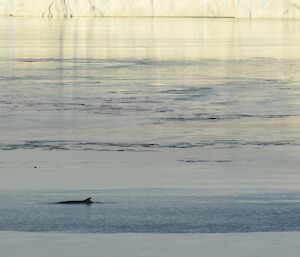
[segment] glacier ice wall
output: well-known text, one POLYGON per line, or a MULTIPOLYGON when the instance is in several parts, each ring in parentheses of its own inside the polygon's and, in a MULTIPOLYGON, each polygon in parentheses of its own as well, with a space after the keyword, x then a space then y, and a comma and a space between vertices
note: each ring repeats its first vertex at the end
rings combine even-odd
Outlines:
POLYGON ((235 0, 235 17, 240 18, 283 18, 287 19, 300 18, 300 0, 235 0))
POLYGON ((64 17, 81 16, 121 16, 166 17, 225 17, 248 18, 300 18, 300 0, 0 0, 0 15, 23 16, 64 17))

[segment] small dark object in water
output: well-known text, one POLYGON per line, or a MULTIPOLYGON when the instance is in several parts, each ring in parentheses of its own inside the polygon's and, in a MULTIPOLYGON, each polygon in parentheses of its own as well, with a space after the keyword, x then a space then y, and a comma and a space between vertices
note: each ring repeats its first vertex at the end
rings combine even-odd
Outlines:
POLYGON ((66 201, 56 203, 58 204, 86 204, 88 205, 93 203, 94 202, 90 199, 92 198, 87 198, 87 199, 79 201, 66 201))

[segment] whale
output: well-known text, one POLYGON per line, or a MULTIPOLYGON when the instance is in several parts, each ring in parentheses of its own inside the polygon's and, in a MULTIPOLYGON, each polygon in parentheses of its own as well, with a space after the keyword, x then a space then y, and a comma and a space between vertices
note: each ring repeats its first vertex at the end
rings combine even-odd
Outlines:
POLYGON ((84 204, 89 205, 93 203, 93 200, 92 202, 91 197, 88 198, 84 200, 78 200, 66 201, 58 202, 55 204, 84 204))

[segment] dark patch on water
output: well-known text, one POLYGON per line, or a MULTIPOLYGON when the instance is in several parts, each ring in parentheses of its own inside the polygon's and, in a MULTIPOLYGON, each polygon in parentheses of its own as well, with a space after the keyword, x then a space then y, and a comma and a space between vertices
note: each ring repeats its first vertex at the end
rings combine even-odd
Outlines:
POLYGON ((183 160, 178 160, 179 162, 188 163, 230 163, 233 161, 229 160, 214 160, 198 159, 185 159, 183 160))
POLYGON ((194 143, 184 142, 179 142, 172 144, 141 143, 131 143, 97 142, 67 141, 69 140, 36 140, 32 141, 27 141, 19 143, 0 143, 0 150, 14 150, 25 149, 30 150, 34 149, 47 150, 71 150, 104 151, 156 151, 163 148, 170 148, 185 149, 192 148, 215 147, 237 147, 235 148, 247 146, 251 147, 268 146, 270 147, 275 146, 284 146, 291 145, 296 146, 300 145, 298 141, 252 141, 230 140, 215 140, 198 142, 194 143))
POLYGON ((295 117, 296 115, 277 114, 275 115, 268 115, 252 114, 254 115, 246 114, 219 114, 221 115, 214 114, 216 115, 208 114, 193 114, 193 116, 189 116, 179 117, 178 116, 174 117, 167 117, 158 119, 161 121, 172 122, 177 122, 196 121, 194 122, 201 121, 213 121, 211 122, 220 121, 226 121, 244 119, 278 119, 290 117, 295 117))

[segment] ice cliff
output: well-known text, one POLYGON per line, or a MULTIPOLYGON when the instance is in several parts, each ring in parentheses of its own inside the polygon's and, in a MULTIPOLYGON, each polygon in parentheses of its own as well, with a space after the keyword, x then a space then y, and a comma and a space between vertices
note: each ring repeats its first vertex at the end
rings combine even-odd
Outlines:
POLYGON ((137 16, 154 17, 158 16, 189 17, 225 17, 248 18, 300 18, 300 0, 0 0, 0 15, 23 16, 63 17, 82 16, 137 16))

